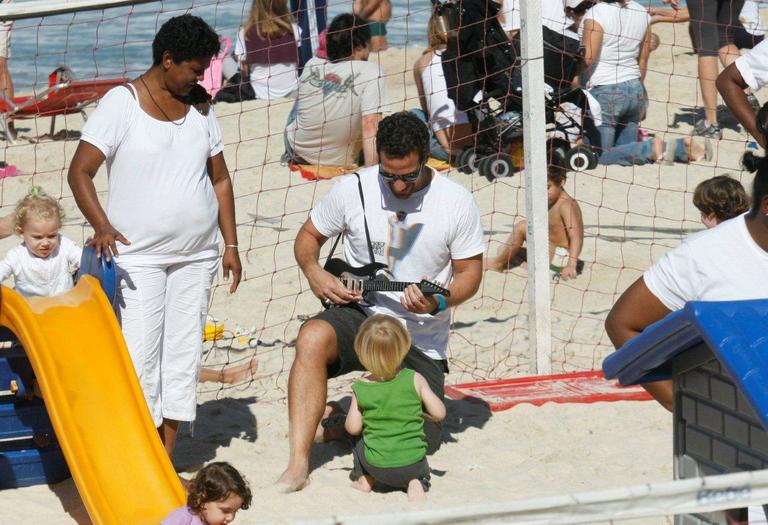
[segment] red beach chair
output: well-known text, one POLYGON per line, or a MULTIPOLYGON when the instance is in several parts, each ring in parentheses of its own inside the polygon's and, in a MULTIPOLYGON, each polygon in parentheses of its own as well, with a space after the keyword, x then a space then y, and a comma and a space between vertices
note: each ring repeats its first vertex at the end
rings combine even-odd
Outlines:
POLYGON ((30 119, 47 116, 52 117, 50 132, 52 137, 54 132, 56 116, 80 113, 86 119, 84 108, 97 101, 108 91, 114 87, 128 82, 128 78, 89 80, 74 80, 69 70, 64 68, 58 68, 49 77, 49 87, 42 91, 31 96, 21 97, 14 97, 12 101, 0 95, 0 123, 9 143, 15 143, 16 139, 15 135, 10 130, 6 119, 30 119))

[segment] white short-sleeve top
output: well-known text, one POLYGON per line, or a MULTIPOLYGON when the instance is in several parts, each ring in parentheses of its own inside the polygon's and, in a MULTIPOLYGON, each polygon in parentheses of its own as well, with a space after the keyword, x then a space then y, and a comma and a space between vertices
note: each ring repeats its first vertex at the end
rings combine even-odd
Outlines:
POLYGON ((134 87, 129 84, 130 90, 124 86, 114 88, 107 93, 89 118, 82 132, 82 139, 98 148, 107 157, 108 199, 106 210, 109 221, 132 244, 119 247, 119 258, 135 263, 166 264, 217 257, 218 204, 207 169, 207 160, 223 150, 221 131, 212 108, 204 115, 191 105, 185 118, 174 122, 156 120, 141 109, 134 87))

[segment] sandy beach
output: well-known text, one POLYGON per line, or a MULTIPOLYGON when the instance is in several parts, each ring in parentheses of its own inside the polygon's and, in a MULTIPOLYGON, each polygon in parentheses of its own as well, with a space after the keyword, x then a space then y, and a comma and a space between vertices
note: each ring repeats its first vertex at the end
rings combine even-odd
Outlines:
MULTIPOLYGON (((297 267, 292 252, 294 236, 313 205, 331 187, 333 181, 306 181, 280 164, 283 130, 292 99, 215 106, 226 142, 225 155, 235 186, 239 241, 246 277, 237 294, 229 295, 219 275, 210 312, 225 328, 226 338, 206 346, 205 365, 220 366, 258 357, 260 369, 252 381, 226 388, 210 383, 201 385, 198 414, 193 434, 184 430, 173 461, 180 472, 190 473, 211 460, 229 461, 245 474, 255 492, 252 508, 239 514, 236 523, 286 522, 298 518, 417 509, 517 499, 672 479, 672 419, 665 411, 652 402, 599 403, 588 405, 524 405, 492 414, 479 404, 450 400, 443 447, 430 461, 434 480, 427 504, 410 504, 403 493, 360 494, 348 487, 352 460, 348 443, 333 443, 314 447, 311 483, 302 493, 278 495, 272 486, 288 459, 286 387, 296 334, 301 322, 320 308, 297 267)), ((714 175, 729 174, 747 184, 752 178, 737 167, 747 137, 731 116, 723 116, 724 139, 715 144, 715 161, 693 165, 612 167, 570 174, 565 188, 580 202, 585 222, 584 274, 575 280, 552 285, 553 372, 596 370, 611 350, 602 322, 617 297, 642 271, 689 232, 703 228, 690 199, 697 183, 714 175)), ((527 375, 529 364, 525 267, 503 274, 487 272, 477 297, 455 309, 448 384, 527 375)), ((61 198, 68 215, 63 233, 80 243, 90 234, 66 184, 66 171, 78 142, 35 139, 48 131, 49 119, 17 122, 21 138, 17 146, 4 146, 4 160, 17 166, 26 175, 0 180, 0 214, 7 214, 33 183, 61 198)), ((643 127, 669 138, 687 135, 692 128, 697 100, 696 64, 685 24, 655 28, 663 44, 652 56, 646 84, 652 104, 643 127)), ((90 523, 71 479, 57 485, 0 491, 1 522, 21 524, 90 523)), ((447 175, 472 191, 481 210, 490 252, 494 254, 525 209, 524 178, 520 175, 492 182, 451 170, 447 175)), ((393 111, 418 106, 411 67, 420 49, 390 49, 377 57, 388 76, 393 111)), ((330 397, 335 400, 348 394, 353 375, 330 382, 330 397)), ((76 137, 83 118, 74 115, 58 119, 57 131, 66 127, 76 137)), ((0 241, 0 254, 20 242, 13 238, 0 241)), ((101 172, 95 182, 105 198, 106 175, 101 172)))

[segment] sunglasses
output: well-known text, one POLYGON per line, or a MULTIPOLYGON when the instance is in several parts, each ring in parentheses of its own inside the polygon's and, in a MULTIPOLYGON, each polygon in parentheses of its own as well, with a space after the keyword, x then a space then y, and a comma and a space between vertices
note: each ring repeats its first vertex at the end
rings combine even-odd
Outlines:
POLYGON ((379 167, 379 174, 385 181, 390 182, 394 182, 398 180, 402 180, 403 182, 410 183, 415 182, 421 174, 422 168, 424 166, 420 166, 415 172, 399 175, 392 174, 385 171, 379 167))

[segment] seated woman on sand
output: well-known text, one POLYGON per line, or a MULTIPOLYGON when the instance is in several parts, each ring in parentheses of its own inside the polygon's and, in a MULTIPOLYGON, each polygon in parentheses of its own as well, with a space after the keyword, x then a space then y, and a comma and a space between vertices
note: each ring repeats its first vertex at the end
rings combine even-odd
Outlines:
POLYGON ((414 65, 414 77, 420 100, 421 108, 410 110, 427 124, 430 130, 430 155, 437 159, 447 161, 451 155, 458 153, 465 146, 472 144, 473 140, 472 126, 466 113, 457 109, 453 101, 448 96, 448 91, 442 67, 441 55, 447 46, 447 35, 441 28, 439 15, 433 14, 428 23, 428 47, 414 65))

